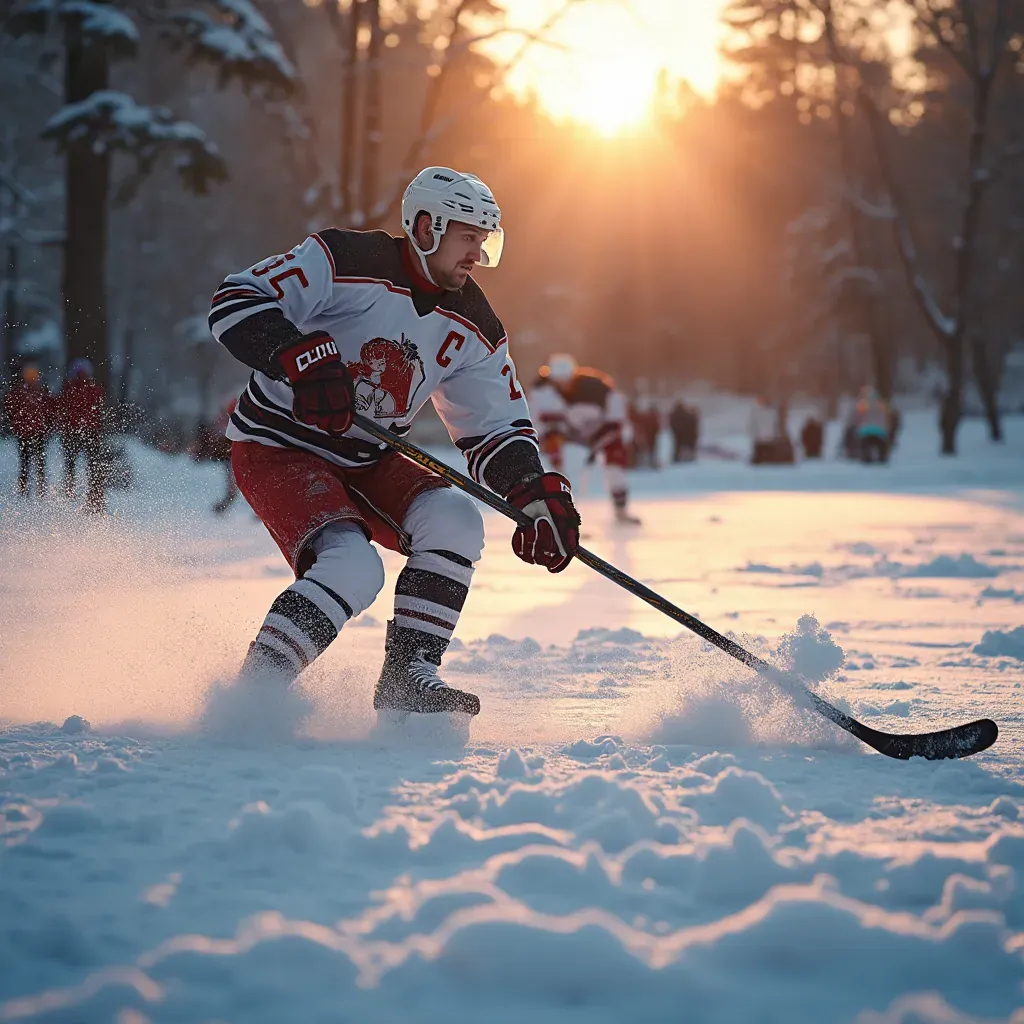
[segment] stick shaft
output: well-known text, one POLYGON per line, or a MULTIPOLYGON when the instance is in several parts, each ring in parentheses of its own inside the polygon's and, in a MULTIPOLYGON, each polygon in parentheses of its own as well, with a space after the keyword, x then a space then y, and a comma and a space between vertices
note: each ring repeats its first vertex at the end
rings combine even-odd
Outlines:
MULTIPOLYGON (((781 674, 777 668, 752 653, 584 547, 579 547, 575 556, 584 564, 752 669, 773 676, 781 674)), ((532 526, 532 519, 496 493, 366 417, 356 414, 352 420, 358 428, 385 443, 390 447, 524 527, 532 526)), ((848 730, 855 721, 807 689, 807 694, 816 710, 848 730)))
MULTIPOLYGON (((863 742, 887 756, 899 759, 921 756, 931 759, 969 756, 991 746, 998 734, 998 728, 992 720, 984 719, 932 733, 897 735, 871 729, 842 711, 768 662, 758 657, 583 547, 577 549, 577 558, 600 574, 750 668, 775 680, 791 690, 796 686, 813 709, 863 742)), ((524 527, 533 525, 530 517, 492 491, 425 452, 415 445, 358 413, 352 420, 358 428, 524 527)))

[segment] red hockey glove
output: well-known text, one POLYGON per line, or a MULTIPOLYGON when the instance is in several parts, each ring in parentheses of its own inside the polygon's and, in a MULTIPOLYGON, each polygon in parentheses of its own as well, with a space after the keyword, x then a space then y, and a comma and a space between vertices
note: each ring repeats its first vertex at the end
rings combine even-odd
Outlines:
POLYGON ((513 488, 506 497, 509 502, 534 519, 532 527, 517 527, 512 540, 512 547, 517 556, 528 563, 544 565, 551 572, 559 572, 567 567, 579 545, 580 517, 572 501, 569 481, 560 474, 549 472, 513 488))
POLYGON ((305 335, 298 343, 277 352, 276 358, 291 384, 294 395, 293 414, 297 420, 333 434, 343 434, 351 425, 355 398, 353 381, 338 352, 336 343, 327 332, 319 331, 305 335))

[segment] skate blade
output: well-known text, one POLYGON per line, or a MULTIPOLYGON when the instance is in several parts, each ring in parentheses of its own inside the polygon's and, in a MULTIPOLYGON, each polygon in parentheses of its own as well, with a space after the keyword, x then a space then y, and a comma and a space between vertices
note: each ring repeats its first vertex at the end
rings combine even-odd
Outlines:
POLYGON ((426 714, 395 710, 378 710, 376 724, 371 728, 370 738, 390 745, 463 748, 469 741, 471 716, 462 712, 445 712, 426 714))

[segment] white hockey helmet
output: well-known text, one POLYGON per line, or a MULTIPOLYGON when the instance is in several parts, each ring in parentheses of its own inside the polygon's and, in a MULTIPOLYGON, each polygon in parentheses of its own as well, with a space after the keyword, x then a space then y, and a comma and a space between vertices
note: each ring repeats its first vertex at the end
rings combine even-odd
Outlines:
POLYGON ((572 379, 577 369, 577 362, 571 354, 559 353, 551 356, 548 361, 548 378, 557 383, 565 383, 572 379))
POLYGON ((489 231, 481 246, 481 258, 476 264, 489 267, 497 266, 502 252, 504 235, 500 224, 501 212, 490 190, 477 176, 456 171, 446 167, 428 167, 417 174, 404 191, 402 202, 402 222, 404 231, 417 250, 425 256, 436 251, 450 221, 465 223, 489 231), (416 217, 422 212, 429 213, 435 242, 429 250, 421 250, 413 235, 416 217))

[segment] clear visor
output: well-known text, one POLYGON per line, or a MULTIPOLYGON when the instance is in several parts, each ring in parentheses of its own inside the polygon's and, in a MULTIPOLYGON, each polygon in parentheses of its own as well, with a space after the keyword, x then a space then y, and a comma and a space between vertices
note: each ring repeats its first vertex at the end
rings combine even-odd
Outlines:
POLYGON ((481 258, 477 261, 478 265, 486 267, 497 267, 503 250, 504 238, 503 228, 499 227, 490 232, 481 244, 481 258))

